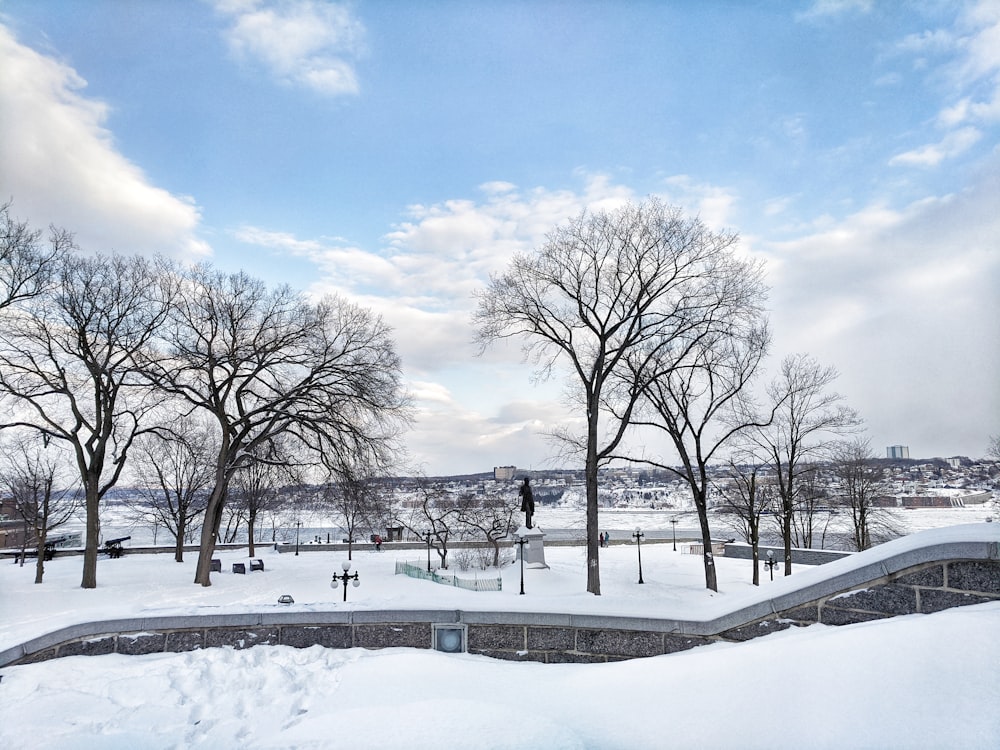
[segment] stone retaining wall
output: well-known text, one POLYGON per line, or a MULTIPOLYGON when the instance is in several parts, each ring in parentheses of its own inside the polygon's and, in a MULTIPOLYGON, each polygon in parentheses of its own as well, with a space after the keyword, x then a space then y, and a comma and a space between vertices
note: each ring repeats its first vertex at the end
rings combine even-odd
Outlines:
MULTIPOLYGON (((796 548, 792 548, 791 552, 793 564, 819 565, 850 556, 855 553, 842 551, 796 548)), ((724 556, 737 559, 752 559, 752 546, 744 543, 727 542, 724 546, 724 556)), ((759 557, 762 565, 769 550, 773 552, 775 560, 782 561, 784 557, 784 548, 762 545, 759 549, 759 557)))
POLYGON ((330 648, 432 647, 434 624, 462 624, 467 630, 467 651, 496 658, 545 662, 599 662, 668 654, 719 641, 744 641, 791 627, 812 624, 843 625, 906 614, 930 613, 953 607, 1000 600, 1000 564, 997 542, 974 545, 963 543, 929 553, 926 549, 873 563, 707 621, 520 612, 472 612, 450 610, 298 612, 278 609, 250 614, 160 617, 84 623, 59 630, 0 653, 0 665, 31 663, 70 655, 139 654, 188 651, 213 647, 248 648, 257 645, 284 645, 300 648, 318 645, 330 648), (910 559, 932 556, 942 559, 905 564, 910 559))

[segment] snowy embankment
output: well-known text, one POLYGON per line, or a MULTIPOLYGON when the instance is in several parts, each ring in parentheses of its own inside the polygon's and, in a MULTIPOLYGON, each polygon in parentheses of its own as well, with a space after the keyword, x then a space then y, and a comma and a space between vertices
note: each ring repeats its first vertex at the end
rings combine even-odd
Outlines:
MULTIPOLYGON (((0 685, 0 745, 15 747, 164 747, 332 748, 377 745, 396 748, 476 747, 481 748, 641 748, 683 744, 705 747, 862 747, 1000 747, 1000 715, 994 704, 1000 692, 1000 602, 941 612, 835 628, 819 625, 784 631, 743 644, 718 644, 668 656, 599 665, 548 665, 498 662, 484 657, 398 649, 375 651, 261 646, 244 651, 225 649, 145 656, 68 657, 34 665, 4 668, 0 685)), ((45 584, 34 586, 31 566, 0 565, 0 593, 5 607, 0 639, 3 647, 74 622, 125 616, 253 611, 276 606, 279 595, 290 593, 303 611, 348 608, 442 608, 555 611, 692 618, 780 592, 821 574, 821 569, 797 569, 792 577, 750 586, 750 561, 717 559, 720 593, 704 590, 700 557, 674 552, 668 543, 642 546, 644 585, 636 585, 637 557, 634 544, 601 550, 602 597, 585 594, 585 558, 581 548, 546 549, 550 570, 525 569, 525 596, 518 596, 519 568, 506 568, 502 592, 470 592, 393 575, 395 553, 355 552, 361 587, 349 589, 347 605, 328 585, 343 556, 335 553, 264 554, 265 572, 215 574, 212 588, 193 585, 194 559, 178 565, 167 555, 138 555, 99 562, 97 590, 79 589, 81 558, 58 558, 47 564, 45 584)), ((1000 533, 1000 526, 929 531, 935 541, 1000 533)), ((224 572, 246 553, 222 554, 224 572)))

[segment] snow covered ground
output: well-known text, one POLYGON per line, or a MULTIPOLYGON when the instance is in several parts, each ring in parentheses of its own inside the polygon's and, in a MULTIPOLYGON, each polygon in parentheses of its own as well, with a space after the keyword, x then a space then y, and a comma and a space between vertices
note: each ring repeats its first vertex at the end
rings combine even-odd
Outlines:
MULTIPOLYGON (((598 665, 549 665, 500 662, 485 657, 403 649, 341 651, 262 646, 244 651, 225 649, 144 656, 68 657, 34 665, 3 668, 0 684, 0 746, 54 748, 358 748, 655 748, 680 745, 704 748, 995 748, 1000 746, 1000 638, 1000 602, 837 628, 818 625, 785 631, 742 644, 719 644, 667 656, 598 665)), ((223 570, 208 589, 193 584, 195 555, 179 565, 168 555, 132 555, 99 561, 97 590, 80 590, 81 557, 61 557, 47 563, 45 583, 35 586, 33 565, 0 564, 0 649, 74 622, 147 614, 219 613, 290 607, 305 610, 352 608, 444 608, 586 612, 687 618, 707 615, 819 574, 799 567, 791 578, 750 586, 750 561, 718 558, 720 593, 704 590, 700 557, 673 552, 669 543, 642 545, 643 585, 638 585, 635 544, 601 550, 602 597, 585 594, 585 556, 581 547, 547 547, 548 570, 525 569, 525 596, 519 596, 519 568, 505 568, 502 592, 471 592, 393 574, 395 558, 427 560, 420 552, 354 551, 362 586, 348 589, 348 603, 328 585, 344 554, 304 550, 299 556, 260 549, 266 570, 243 576, 228 572, 246 551, 222 552, 223 570), (278 596, 292 594, 295 605, 278 605, 278 596)))

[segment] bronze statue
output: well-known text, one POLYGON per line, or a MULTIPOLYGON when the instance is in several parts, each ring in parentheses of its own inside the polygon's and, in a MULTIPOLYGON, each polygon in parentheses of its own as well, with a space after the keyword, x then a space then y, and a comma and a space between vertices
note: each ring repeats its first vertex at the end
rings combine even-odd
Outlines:
POLYGON ((533 494, 529 484, 529 478, 524 476, 523 485, 519 488, 519 493, 522 499, 521 506, 521 511, 525 513, 525 524, 528 529, 532 529, 532 520, 535 508, 534 503, 533 494))

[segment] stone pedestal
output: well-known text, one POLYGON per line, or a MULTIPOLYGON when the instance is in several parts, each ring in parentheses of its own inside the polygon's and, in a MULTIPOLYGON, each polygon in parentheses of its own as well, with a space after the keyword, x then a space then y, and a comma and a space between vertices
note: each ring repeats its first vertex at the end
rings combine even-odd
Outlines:
POLYGON ((523 525, 514 532, 514 538, 523 537, 529 541, 524 546, 515 544, 519 556, 523 553, 525 566, 533 568, 549 568, 545 561, 544 548, 544 532, 537 526, 530 529, 523 525))

